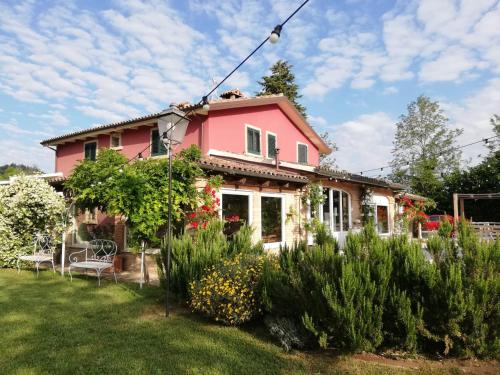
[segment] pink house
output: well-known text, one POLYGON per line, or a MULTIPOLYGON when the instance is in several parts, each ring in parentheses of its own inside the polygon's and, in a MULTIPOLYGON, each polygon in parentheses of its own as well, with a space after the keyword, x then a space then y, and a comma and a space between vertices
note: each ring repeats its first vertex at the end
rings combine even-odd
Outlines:
MULTIPOLYGON (((369 189, 373 196, 374 215, 380 234, 389 234, 394 230, 395 194, 402 189, 400 185, 343 172, 320 168, 320 155, 331 153, 330 149, 284 95, 272 95, 257 97, 245 97, 237 90, 231 90, 222 94, 219 100, 211 100, 209 110, 184 104, 179 105, 180 109, 193 111, 183 144, 178 146, 175 152, 193 144, 199 146, 202 151, 201 167, 209 174, 221 174, 224 178, 224 185, 220 192, 221 204, 221 216, 237 215, 254 227, 255 240, 262 240, 267 248, 274 248, 308 236, 304 225, 310 217, 310 211, 301 199, 306 185, 312 181, 322 184, 325 196, 325 202, 316 214, 341 242, 348 231, 357 229, 362 222, 361 191, 369 189)), ((145 158, 165 157, 165 150, 159 139, 157 122, 162 112, 134 119, 95 127, 46 140, 40 143, 55 150, 55 172, 62 172, 65 177, 69 176, 76 165, 85 158, 94 159, 101 148, 112 148, 118 150, 130 159, 140 155, 145 158)), ((85 239, 79 232, 80 228, 74 228, 73 246, 85 239)), ((88 213, 81 216, 82 222, 98 219, 88 213)), ((122 247, 126 248, 126 241, 120 241, 122 247)))

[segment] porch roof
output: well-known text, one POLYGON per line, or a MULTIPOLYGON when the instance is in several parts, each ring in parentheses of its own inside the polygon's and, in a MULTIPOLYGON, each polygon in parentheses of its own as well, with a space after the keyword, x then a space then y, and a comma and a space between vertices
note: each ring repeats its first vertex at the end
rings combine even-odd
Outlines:
POLYGON ((360 175, 352 173, 346 171, 336 170, 329 168, 324 167, 316 168, 315 173, 319 175, 340 180, 353 182, 368 185, 387 188, 396 191, 404 191, 408 189, 405 185, 393 182, 389 180, 383 179, 378 179, 360 175))
POLYGON ((274 166, 270 166, 237 160, 211 156, 203 156, 200 162, 201 168, 218 172, 223 172, 228 174, 262 178, 273 180, 302 183, 305 184, 310 180, 305 176, 289 170, 278 169, 274 166))

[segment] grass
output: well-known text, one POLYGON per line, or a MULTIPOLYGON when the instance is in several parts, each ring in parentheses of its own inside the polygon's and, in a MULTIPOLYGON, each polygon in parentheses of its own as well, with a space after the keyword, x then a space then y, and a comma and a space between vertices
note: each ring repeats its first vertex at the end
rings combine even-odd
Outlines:
MULTIPOLYGON (((19 274, 12 270, 0 270, 0 374, 7 374, 188 374, 281 374, 338 373, 361 374, 406 374, 435 372, 433 368, 410 369, 325 353, 302 353, 286 354, 269 340, 261 330, 222 327, 179 308, 175 309, 168 319, 164 317, 160 298, 160 290, 152 287, 141 290, 134 284, 115 284, 109 281, 104 281, 101 288, 97 287, 95 279, 75 278, 73 283, 47 271, 41 272, 39 279, 31 271, 23 271, 19 274)), ((440 375, 456 373, 454 368, 445 369, 439 368, 435 373, 440 375)))

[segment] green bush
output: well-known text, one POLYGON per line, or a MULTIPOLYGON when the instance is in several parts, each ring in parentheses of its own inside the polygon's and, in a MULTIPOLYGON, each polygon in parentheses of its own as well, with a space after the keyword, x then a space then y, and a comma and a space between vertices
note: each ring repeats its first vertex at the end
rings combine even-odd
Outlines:
POLYGON ((19 256, 24 253, 32 251, 32 245, 33 235, 37 233, 47 233, 53 236, 56 243, 63 229, 63 216, 65 212, 65 201, 45 180, 33 177, 20 176, 9 185, 0 187, 0 267, 14 267, 19 256))
POLYGON ((229 325, 239 325, 249 321, 261 312, 258 291, 259 279, 261 275, 264 258, 260 256, 238 254, 233 258, 227 259, 207 269, 199 281, 193 281, 190 285, 190 306, 194 310, 205 314, 219 322, 229 325))
MULTIPOLYGON (((194 281, 200 280, 205 271, 210 267, 218 264, 232 255, 243 254, 253 254, 255 255, 263 253, 263 246, 260 242, 252 246, 251 240, 253 229, 247 226, 242 226, 239 231, 230 238, 228 238, 223 234, 224 222, 219 220, 213 220, 207 223, 206 228, 199 227, 195 230, 187 231, 183 234, 179 236, 174 236, 172 243, 171 284, 172 291, 183 300, 188 301, 190 296, 189 293, 189 285, 194 281)), ((164 265, 161 263, 161 259, 167 259, 167 240, 165 239, 162 243, 161 249, 162 255, 158 264, 161 275, 163 276, 164 265)), ((162 276, 160 280, 165 280, 162 276)))
POLYGON ((284 247, 277 258, 268 260, 263 268, 262 287, 263 306, 266 312, 275 318, 286 318, 304 326, 315 338, 319 346, 371 351, 384 347, 409 351, 486 357, 499 355, 500 297, 500 242, 481 242, 465 223, 460 223, 457 243, 447 235, 430 238, 427 246, 433 261, 427 260, 419 243, 404 236, 393 236, 387 239, 378 237, 371 226, 366 226, 360 234, 348 234, 343 255, 338 254, 332 246, 316 245, 308 248, 304 243, 297 243, 292 248, 284 247))

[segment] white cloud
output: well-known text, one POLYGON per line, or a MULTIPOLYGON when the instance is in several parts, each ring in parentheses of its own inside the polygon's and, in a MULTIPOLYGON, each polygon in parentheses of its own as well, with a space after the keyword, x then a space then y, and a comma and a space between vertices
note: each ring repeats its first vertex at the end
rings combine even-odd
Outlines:
MULTIPOLYGON (((326 37, 319 40, 317 47, 321 53, 309 59, 314 76, 306 84, 306 93, 314 96, 321 97, 350 83, 350 88, 363 89, 371 87, 379 81, 394 82, 416 78, 421 82, 453 81, 459 83, 467 79, 475 78, 480 73, 485 72, 500 73, 500 2, 493 0, 463 1, 447 0, 438 1, 425 0, 420 2, 401 2, 382 16, 382 34, 379 38, 376 28, 372 32, 367 26, 352 22, 344 24, 339 22, 326 37), (332 68, 332 59, 350 59, 343 61, 344 66, 332 68)), ((342 14, 332 10, 324 16, 329 20, 343 19, 342 14)))
POLYGON ((387 95, 394 94, 399 92, 398 88, 394 86, 388 86, 390 87, 386 87, 383 91, 383 94, 387 95))
POLYGON ((26 142, 15 139, 0 139, 0 150, 9 150, 9 153, 4 152, 0 153, 0 165, 13 163, 17 163, 26 165, 39 167, 41 169, 46 172, 52 172, 54 168, 54 152, 46 148, 40 146, 37 140, 31 138, 26 142))
MULTIPOLYGON (((470 143, 493 135, 493 130, 489 120, 495 114, 500 114, 500 78, 493 78, 485 86, 459 103, 442 102, 445 113, 450 119, 450 124, 455 128, 465 130, 459 138, 457 143, 461 145, 470 143)), ((476 163, 480 160, 477 155, 484 155, 487 151, 483 144, 473 146, 462 149, 464 159, 472 159, 472 163, 476 163)))
POLYGON ((423 64, 419 73, 419 78, 423 81, 450 81, 457 80, 466 72, 478 65, 471 52, 461 47, 451 47, 441 53, 437 59, 423 64))
POLYGON ((391 158, 392 141, 394 137, 395 127, 396 121, 392 119, 389 115, 383 112, 375 112, 361 115, 353 120, 347 121, 340 124, 333 125, 329 128, 332 135, 332 138, 339 148, 334 155, 340 168, 348 170, 355 173, 364 170, 386 165, 391 158))

